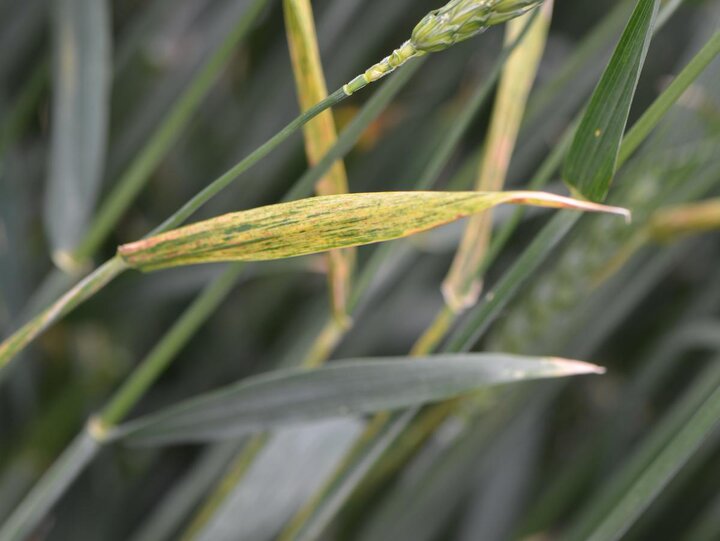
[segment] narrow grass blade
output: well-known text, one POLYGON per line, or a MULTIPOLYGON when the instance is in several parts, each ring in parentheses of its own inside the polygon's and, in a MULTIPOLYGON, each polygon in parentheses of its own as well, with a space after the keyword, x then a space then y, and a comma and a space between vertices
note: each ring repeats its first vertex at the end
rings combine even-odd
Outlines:
POLYGON ((576 192, 589 200, 601 201, 606 197, 616 169, 620 147, 636 88, 649 46, 659 5, 659 0, 639 0, 613 55, 595 90, 572 143, 563 171, 564 181, 576 192))
POLYGON ((106 151, 110 95, 111 65, 111 28, 108 2, 104 0, 59 0, 54 7, 54 51, 52 125, 49 178, 45 196, 45 225, 55 263, 64 270, 73 271, 71 252, 76 248, 90 220, 101 182, 106 151))
MULTIPOLYGON (((303 111, 327 97, 328 93, 321 62, 312 8, 309 0, 284 0, 283 4, 289 45, 300 105, 303 111)), ((331 301, 335 318, 343 325, 348 321, 347 302, 354 263, 354 251, 351 249, 331 251, 328 255, 328 273, 331 301)), ((337 141, 336 128, 331 110, 326 110, 305 125, 304 130, 305 147, 309 165, 315 166, 337 141)), ((334 195, 348 192, 348 182, 344 163, 338 159, 330 168, 326 175, 316 183, 316 191, 318 195, 334 195)))
POLYGON ((318 197, 258 208, 214 218, 120 247, 118 252, 123 260, 132 267, 146 271, 181 265, 233 260, 256 261, 297 256, 400 238, 441 225, 504 203, 533 205, 591 211, 608 212, 629 216, 626 210, 583 202, 560 196, 537 192, 379 192, 318 197))
POLYGON ((541 359, 499 354, 477 354, 473 355, 451 355, 412 359, 375 359, 339 362, 316 370, 291 369, 250 378, 237 384, 183 403, 151 416, 134 421, 118 428, 113 438, 148 444, 159 444, 186 441, 202 441, 227 438, 273 427, 325 418, 399 409, 448 398, 479 388, 526 380, 603 372, 601 368, 585 363, 552 358, 541 359))
MULTIPOLYGON (((547 0, 539 11, 511 21, 507 24, 506 43, 511 44, 521 32, 526 24, 532 24, 522 41, 509 57, 504 67, 498 90, 488 135, 485 142, 484 153, 475 187, 479 191, 499 191, 503 188, 528 98, 544 50, 554 2, 547 0), (526 18, 535 17, 532 23, 527 23, 526 18)), ((443 292, 446 304, 457 313, 476 302, 480 289, 480 283, 476 273, 486 253, 489 240, 492 220, 491 212, 471 218, 468 224, 448 275, 443 283, 443 292)))

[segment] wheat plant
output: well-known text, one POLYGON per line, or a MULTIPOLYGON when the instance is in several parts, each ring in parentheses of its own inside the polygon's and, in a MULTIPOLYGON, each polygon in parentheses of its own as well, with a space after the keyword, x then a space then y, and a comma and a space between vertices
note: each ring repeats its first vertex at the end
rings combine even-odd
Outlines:
POLYGON ((720 8, 713 0, 611 0, 565 3, 548 0, 344 0, 149 0, 30 0, 0 5, 0 389, 0 541, 36 539, 171 540, 510 540, 719 539, 720 461, 720 273, 720 191, 720 8))

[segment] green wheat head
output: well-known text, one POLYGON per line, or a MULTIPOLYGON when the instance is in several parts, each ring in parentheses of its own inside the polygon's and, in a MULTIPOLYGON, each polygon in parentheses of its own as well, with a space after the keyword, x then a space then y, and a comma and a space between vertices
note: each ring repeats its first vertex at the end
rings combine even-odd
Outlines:
POLYGON ((416 26, 412 33, 411 41, 418 51, 425 53, 441 51, 459 42, 470 38, 494 25, 500 24, 519 16, 531 9, 541 4, 543 0, 452 0, 444 6, 427 14, 416 26))
POLYGON ((390 73, 412 58, 433 52, 442 51, 461 41, 466 40, 494 25, 500 24, 519 16, 540 5, 544 0, 452 0, 444 6, 427 14, 415 27, 409 40, 384 59, 371 67, 343 87, 345 93, 349 95, 390 73))

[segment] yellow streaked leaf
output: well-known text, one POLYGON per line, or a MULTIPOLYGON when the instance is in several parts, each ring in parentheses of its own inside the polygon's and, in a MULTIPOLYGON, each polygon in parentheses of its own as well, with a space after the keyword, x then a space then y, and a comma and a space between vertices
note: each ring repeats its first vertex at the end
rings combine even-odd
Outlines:
POLYGON ((629 217, 629 212, 624 209, 596 204, 547 193, 526 191, 508 192, 417 192, 362 193, 315 197, 227 214, 119 247, 119 255, 129 266, 146 271, 176 266, 223 261, 260 261, 298 256, 401 238, 481 212, 499 204, 520 204, 618 214, 629 217))

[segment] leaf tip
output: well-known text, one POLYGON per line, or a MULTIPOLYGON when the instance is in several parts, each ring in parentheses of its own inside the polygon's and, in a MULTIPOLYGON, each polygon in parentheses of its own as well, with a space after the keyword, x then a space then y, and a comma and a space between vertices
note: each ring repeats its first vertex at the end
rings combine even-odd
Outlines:
POLYGON ((548 358, 548 362, 550 363, 556 368, 558 376, 565 376, 591 374, 602 375, 606 373, 606 368, 598 365, 581 361, 556 357, 548 358))
POLYGON ((622 207, 617 207, 609 206, 608 208, 610 213, 618 215, 623 217, 625 221, 628 225, 632 223, 632 213, 629 209, 622 207))

